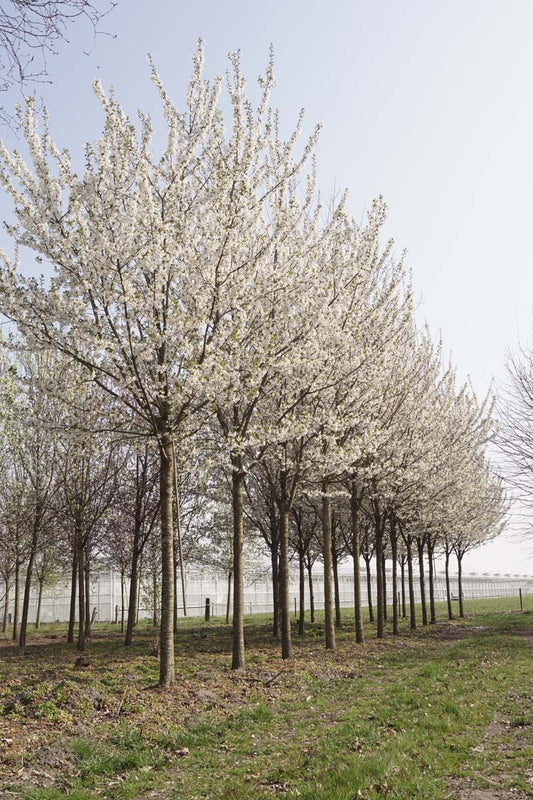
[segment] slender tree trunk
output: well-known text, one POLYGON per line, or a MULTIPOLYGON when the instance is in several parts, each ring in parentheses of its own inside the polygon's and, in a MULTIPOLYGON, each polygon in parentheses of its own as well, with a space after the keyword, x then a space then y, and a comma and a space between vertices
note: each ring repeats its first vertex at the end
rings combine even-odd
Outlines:
POLYGON ((287 488, 287 477, 286 472, 283 468, 280 472, 280 564, 279 572, 280 592, 281 631, 282 659, 292 658, 292 648, 290 618, 289 575, 289 512, 287 488))
POLYGON ((407 555, 408 577, 409 604, 410 618, 410 630, 416 630, 416 613, 415 604, 414 581, 413 557, 412 550, 412 537, 409 533, 405 539, 406 543, 407 555))
POLYGON ((273 625, 272 632, 274 637, 279 640, 281 635, 280 617, 279 608, 280 591, 279 578, 279 550, 278 531, 276 531, 276 535, 272 539, 271 559, 272 571, 273 608, 273 625))
POLYGON ((340 599, 339 579, 338 570, 338 562, 336 548, 332 547, 332 567, 333 571, 334 593, 335 621, 335 628, 341 628, 342 622, 340 599))
POLYGON ((418 536, 416 540, 417 545, 418 557, 421 602, 422 614, 422 623, 424 627, 428 625, 427 607, 425 584, 424 555, 424 539, 418 536))
POLYGON ((312 572, 312 564, 309 563, 307 566, 308 577, 309 593, 310 615, 310 622, 315 624, 315 613, 314 592, 312 572))
POLYGON ((234 584, 233 610, 232 647, 232 669, 240 669, 245 667, 244 620, 243 566, 243 496, 244 476, 241 457, 236 455, 232 459, 232 490, 233 512, 233 562, 234 584))
POLYGON ((364 557, 366 568, 367 595, 368 602, 369 621, 372 625, 375 620, 374 615, 372 595, 372 587, 371 564, 371 558, 364 557))
POLYGON ((2 627, 3 633, 6 633, 8 624, 9 614, 10 588, 10 575, 8 575, 5 580, 5 592, 4 601, 3 622, 2 627))
POLYGON ((125 579, 124 568, 121 571, 121 634, 124 634, 125 620, 125 579))
POLYGON ((174 542, 174 562, 173 566, 174 574, 174 605, 173 622, 174 634, 178 634, 178 567, 177 544, 175 539, 174 542))
POLYGON ((160 664, 159 685, 165 688, 173 686, 175 682, 174 627, 174 546, 173 511, 172 507, 174 466, 173 461, 173 446, 171 438, 166 430, 161 436, 160 447, 160 501, 161 523, 161 611, 160 634, 160 664))
POLYGON ((136 541, 133 548, 131 566, 127 621, 126 623, 125 646, 127 647, 131 646, 132 642, 138 598, 139 586, 138 580, 139 576, 138 573, 139 555, 136 541))
POLYGON ((327 479, 322 479, 322 543, 324 575, 324 595, 325 629, 326 649, 331 650, 335 650, 336 645, 335 638, 335 629, 333 612, 332 567, 331 547, 332 543, 331 538, 331 512, 330 499, 327 493, 329 488, 327 479))
MULTIPOLYGON (((85 631, 85 577, 84 550, 82 545, 78 542, 78 621, 78 633, 77 650, 84 653, 86 644, 85 631)), ((80 532, 79 537, 82 537, 80 532)))
POLYGON ((445 572, 446 590, 447 604, 448 616, 449 620, 453 620, 454 617, 453 612, 450 581, 449 568, 450 552, 446 544, 445 551, 445 572))
POLYGON ((376 611, 377 619, 377 638, 384 638, 384 597, 383 574, 383 531, 381 515, 378 510, 375 513, 375 546, 376 568, 377 590, 377 607, 376 611))
POLYGON ((30 551, 26 569, 26 573, 19 641, 19 647, 24 653, 26 642, 31 587, 34 565, 40 536, 43 511, 43 504, 39 494, 39 489, 37 489, 37 499, 35 505, 33 519, 31 543, 30 551))
POLYGON ((140 604, 141 597, 142 575, 142 553, 139 557, 138 574, 137 597, 136 601, 135 614, 134 627, 138 625, 139 620, 140 604))
POLYGON ((435 592, 433 566, 433 561, 434 545, 428 537, 427 547, 429 570, 428 576, 429 578, 429 587, 430 609, 430 624, 436 624, 435 592))
MULTIPOLYGON (((174 487, 176 506, 176 523, 177 543, 182 595, 183 616, 187 618, 186 587, 184 565, 181 520, 181 509, 177 463, 177 459, 174 457, 174 487)), ((177 614, 176 612, 175 627, 177 624, 177 614)), ((175 457, 175 448, 174 455, 175 457)))
POLYGON ((36 615, 35 628, 38 629, 40 628, 41 615, 44 580, 41 576, 39 579, 39 587, 37 607, 36 615))
POLYGON ((386 564, 385 547, 382 552, 382 556, 381 563, 382 561, 383 588, 383 618, 386 622, 388 618, 387 605, 387 583, 386 564))
POLYGON ((136 491, 132 553, 130 568, 130 580, 128 600, 128 609, 124 644, 126 648, 132 645, 133 635, 133 628, 137 624, 140 595, 140 564, 142 553, 142 534, 143 526, 146 516, 146 510, 144 506, 144 497, 145 481, 148 469, 147 450, 145 450, 145 461, 138 454, 136 461, 137 470, 136 475, 136 491))
POLYGON ((227 626, 229 623, 230 610, 231 594, 232 580, 233 574, 232 576, 232 571, 229 571, 228 575, 227 596, 226 611, 225 622, 227 626))
POLYGON ((393 623, 393 634, 397 635, 399 631, 398 624, 399 611, 398 604, 397 577, 397 555, 398 557, 397 548, 397 536, 396 523, 393 517, 390 522, 390 537, 391 547, 392 569, 392 601, 393 623))
POLYGON ((354 582, 354 605, 355 627, 356 643, 364 643, 364 633, 362 617, 361 596, 360 550, 359 502, 357 495, 357 490, 355 482, 352 482, 351 489, 351 507, 352 547, 354 582))
POLYGON ((69 621, 67 639, 67 643, 71 644, 74 643, 74 633, 76 610, 77 580, 78 561, 77 558, 76 547, 75 545, 72 559, 71 582, 69 617, 69 621))
POLYGON ((28 619, 31 584, 32 579, 36 548, 36 541, 32 543, 32 545, 27 566, 24 590, 22 613, 19 637, 19 646, 22 651, 24 651, 26 644, 26 639, 28 619))
POLYGON ((405 580, 405 557, 406 556, 402 555, 400 564, 401 570, 401 596, 402 618, 405 619, 406 617, 406 603, 405 580))
POLYGON ((13 641, 17 641, 18 637, 19 629, 20 603, 20 595, 21 569, 22 565, 20 561, 17 561, 15 567, 15 576, 14 599, 14 609, 13 626, 12 637, 13 641))
POLYGON ((464 618, 463 588, 462 583, 462 564, 463 554, 457 554, 458 570, 458 585, 459 607, 459 614, 460 618, 464 618))
POLYGON ((305 568, 303 550, 303 545, 300 532, 299 533, 299 543, 300 547, 299 552, 299 609, 298 632, 299 636, 304 636, 305 616, 305 568))
POLYGON ((155 629, 158 625, 159 620, 158 617, 158 580, 157 569, 155 565, 152 565, 152 593, 153 599, 152 622, 153 626, 155 629))
POLYGON ((84 556, 85 560, 85 634, 86 639, 91 639, 91 612, 90 581, 90 570, 89 553, 87 549, 84 556))

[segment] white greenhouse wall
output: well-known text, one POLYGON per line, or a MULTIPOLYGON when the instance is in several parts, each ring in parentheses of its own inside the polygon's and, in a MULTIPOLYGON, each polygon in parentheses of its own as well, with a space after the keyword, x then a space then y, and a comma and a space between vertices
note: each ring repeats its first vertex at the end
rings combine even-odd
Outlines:
MULTIPOLYGON (((210 598, 212 615, 224 615, 226 610, 228 581, 227 576, 210 573, 204 570, 195 569, 189 571, 186 580, 186 599, 188 616, 203 616, 206 598, 210 598)), ((482 597, 517 596, 521 588, 523 595, 533 594, 533 576, 507 575, 487 575, 465 574, 463 578, 463 595, 465 600, 482 597)), ((113 621, 121 616, 121 595, 120 576, 111 570, 105 569, 94 573, 91 580, 91 608, 96 609, 95 616, 96 621, 113 621)), ((60 578, 44 589, 41 612, 41 622, 68 622, 70 601, 70 587, 68 578, 60 578)), ((272 586, 269 574, 245 585, 244 596, 246 614, 272 611, 272 586)), ((353 607, 353 576, 343 572, 339 577, 339 592, 342 607, 353 607)), ((323 608, 323 577, 318 568, 313 573, 315 608, 323 608)), ((147 598, 148 582, 141 594, 139 618, 152 618, 153 610, 147 598)), ((438 573, 435 577, 436 600, 446 600, 444 573, 438 573)), ((290 596, 292 609, 298 601, 298 574, 291 571, 290 596)), ((35 622, 36 616, 38 587, 34 585, 30 600, 29 623, 35 622)), ((367 606, 367 593, 366 576, 362 570, 362 603, 367 606)), ((458 597, 457 576, 451 576, 451 596, 458 597)), ((391 576, 389 571, 387 583, 387 603, 391 603, 391 576)), ((3 610, 5 588, 0 582, 0 614, 3 610)), ((178 615, 182 617, 181 586, 178 584, 178 615)), ((9 612, 13 612, 13 587, 10 588, 9 612)), ((376 596, 375 575, 372 579, 373 603, 376 596)), ((310 607, 308 585, 306 579, 306 607, 310 607)), ((415 599, 419 601, 419 586, 415 580, 415 599)), ((125 603, 127 604, 128 584, 126 580, 125 603)))

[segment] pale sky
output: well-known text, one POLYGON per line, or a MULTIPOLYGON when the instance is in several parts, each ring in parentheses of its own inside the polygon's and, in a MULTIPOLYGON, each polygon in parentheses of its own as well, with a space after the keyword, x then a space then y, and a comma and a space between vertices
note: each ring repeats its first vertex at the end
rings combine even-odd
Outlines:
MULTIPOLYGON (((171 0, 119 0, 119 7, 104 21, 103 28, 117 36, 93 38, 88 28, 78 25, 48 64, 52 84, 37 87, 50 111, 52 132, 58 144, 81 154, 82 143, 99 135, 102 119, 90 87, 94 76, 116 89, 117 97, 133 115, 137 108, 156 113, 157 97, 150 82, 146 56, 151 53, 169 93, 179 106, 191 69, 191 55, 200 36, 205 42, 206 74, 211 77, 225 70, 227 52, 242 49, 243 70, 252 84, 266 64, 270 42, 275 47, 277 87, 273 98, 288 128, 304 106, 309 133, 317 121, 324 124, 318 153, 319 183, 326 200, 334 191, 349 187, 351 211, 360 219, 373 198, 382 193, 390 207, 388 232, 395 240, 398 253, 406 249, 422 317, 442 336, 462 379, 469 375, 477 393, 485 394, 492 378, 502 380, 505 348, 530 338, 533 303, 533 245, 530 234, 533 217, 533 4, 530 0, 365 0, 261 0, 199 0, 195 4, 171 0)), ((467 571, 533 573, 533 539, 528 550, 510 541, 492 543, 464 560, 467 571)), ((7 109, 20 99, 14 91, 2 98, 7 109)), ((6 202, 0 197, 0 218, 6 218, 6 202)), ((18 146, 11 133, 3 134, 9 146, 18 146)))

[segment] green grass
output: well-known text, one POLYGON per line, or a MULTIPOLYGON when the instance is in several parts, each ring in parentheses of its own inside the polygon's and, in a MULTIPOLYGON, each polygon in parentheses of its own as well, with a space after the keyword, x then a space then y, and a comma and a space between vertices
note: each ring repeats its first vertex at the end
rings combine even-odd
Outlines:
POLYGON ((181 620, 176 642, 177 686, 171 691, 157 691, 158 662, 149 654, 153 631, 141 625, 134 646, 126 652, 113 625, 95 626, 87 667, 76 667, 76 652, 65 644, 65 626, 50 626, 32 634, 27 656, 21 657, 7 640, 0 646, 0 742, 8 742, 0 772, 0 797, 33 800, 132 800, 139 797, 166 800, 243 800, 282 797, 310 800, 375 800, 382 797, 445 800, 466 787, 512 789, 517 796, 533 796, 530 766, 533 755, 532 677, 533 597, 524 597, 524 613, 517 612, 517 598, 466 602, 467 619, 447 624, 445 606, 438 606, 439 624, 411 632, 403 620, 399 636, 378 641, 367 624, 367 643, 355 645, 350 610, 344 611, 345 626, 339 630, 337 652, 324 651, 321 614, 302 640, 294 633, 294 660, 284 663, 269 631, 270 618, 266 615, 246 618, 247 670, 233 674, 230 665, 230 629, 222 621, 181 620))

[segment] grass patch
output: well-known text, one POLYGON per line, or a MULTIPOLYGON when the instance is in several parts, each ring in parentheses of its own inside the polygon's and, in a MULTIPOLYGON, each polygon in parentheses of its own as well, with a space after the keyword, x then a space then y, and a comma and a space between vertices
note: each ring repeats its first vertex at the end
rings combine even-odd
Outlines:
POLYGON ((86 666, 76 665, 76 652, 65 645, 65 627, 44 628, 33 635, 24 659, 7 639, 0 643, 0 742, 4 745, 0 777, 0 797, 34 800, 131 800, 140 797, 174 800, 243 800, 279 797, 325 800, 450 798, 457 787, 497 785, 503 791, 532 792, 533 724, 531 709, 533 613, 516 613, 514 597, 491 601, 469 601, 467 619, 447 623, 444 606, 439 606, 440 624, 410 632, 403 620, 399 636, 377 641, 368 625, 366 645, 355 645, 350 611, 345 611, 345 626, 338 631, 338 650, 333 653, 323 650, 321 616, 303 638, 294 635, 294 660, 283 662, 270 632, 268 615, 248 618, 246 628, 248 667, 243 673, 230 671, 230 629, 222 621, 181 620, 176 643, 177 685, 171 692, 155 689, 159 663, 149 654, 153 633, 148 626, 139 628, 134 646, 126 651, 112 626, 96 626, 86 666))

